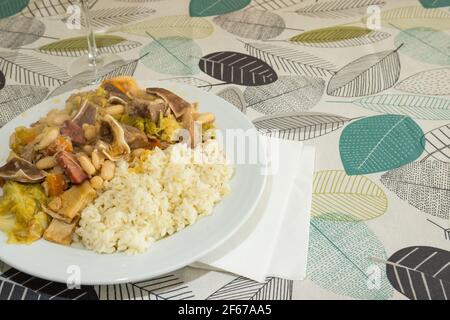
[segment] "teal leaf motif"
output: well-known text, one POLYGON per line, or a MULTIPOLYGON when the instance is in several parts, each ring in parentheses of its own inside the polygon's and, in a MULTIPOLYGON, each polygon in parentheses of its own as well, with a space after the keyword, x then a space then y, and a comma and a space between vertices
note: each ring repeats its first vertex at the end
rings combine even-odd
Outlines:
POLYGON ((395 45, 403 45, 399 52, 419 61, 432 64, 441 65, 450 65, 450 35, 444 32, 435 30, 435 29, 424 27, 420 27, 416 28, 413 28, 401 31, 395 38, 395 45))
POLYGON ((417 119, 432 120, 437 120, 450 119, 450 100, 445 98, 424 96, 404 94, 388 94, 384 95, 378 95, 361 98, 353 101, 353 104, 377 112, 397 114, 406 115, 417 119))
POLYGON ((240 10, 246 7, 252 0, 191 0, 189 6, 190 16, 195 17, 202 17, 220 15, 240 10))
POLYGON ((448 0, 419 0, 419 1, 424 8, 437 8, 450 6, 450 1, 448 0))
POLYGON ((342 221, 336 222, 315 218, 311 218, 310 239, 307 272, 307 278, 321 287, 334 293, 357 299, 388 299, 393 295, 393 290, 386 276, 384 268, 381 268, 380 288, 376 290, 370 288, 368 284, 370 281, 369 277, 373 272, 373 264, 372 257, 377 257, 386 260, 387 256, 384 247, 374 234, 363 222, 349 221, 342 221))
POLYGON ((423 134, 422 129, 410 117, 399 115, 380 115, 365 118, 351 123, 343 130, 340 138, 339 147, 341 160, 347 174, 352 175, 366 174, 380 172, 393 169, 409 163, 417 159, 423 152, 424 148, 421 142, 423 134))
POLYGON ((192 75, 197 74, 200 70, 198 66, 199 59, 202 57, 202 52, 200 47, 191 39, 180 37, 166 37, 162 38, 156 39, 143 47, 140 54, 141 56, 146 55, 142 60, 142 62, 146 67, 162 74, 179 75, 192 75))
POLYGON ((25 8, 28 4, 29 0, 4 0, 0 2, 0 19, 15 15, 25 8))

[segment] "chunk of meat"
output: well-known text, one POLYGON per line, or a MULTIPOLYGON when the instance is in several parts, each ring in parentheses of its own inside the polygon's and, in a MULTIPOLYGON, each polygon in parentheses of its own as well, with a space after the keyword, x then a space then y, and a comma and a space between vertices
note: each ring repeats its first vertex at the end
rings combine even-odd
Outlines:
POLYGON ((43 237, 48 241, 64 245, 70 245, 72 242, 72 237, 75 230, 79 220, 79 216, 70 223, 67 223, 63 221, 57 219, 53 219, 49 226, 45 231, 43 237))
POLYGON ((37 168, 35 165, 21 158, 14 156, 7 162, 4 166, 0 167, 0 177, 5 179, 10 180, 16 181, 24 183, 35 183, 43 180, 46 176, 46 172, 37 168))
POLYGON ((54 155, 60 167, 62 167, 64 171, 69 178, 72 183, 76 184, 80 184, 88 178, 87 174, 84 171, 79 164, 76 158, 73 154, 63 151, 61 151, 54 155))
POLYGON ((72 122, 82 128, 83 124, 95 125, 97 114, 97 106, 94 104, 86 100, 84 100, 80 109, 73 119, 72 118, 72 122))
POLYGON ((125 136, 125 140, 131 149, 144 148, 149 146, 149 141, 147 135, 143 132, 136 128, 125 124, 121 124, 121 125, 124 130, 125 136))
POLYGON ((63 221, 67 223, 71 223, 80 213, 81 211, 95 199, 96 195, 96 191, 90 185, 89 181, 85 181, 83 184, 74 186, 64 192, 59 196, 61 199, 61 206, 59 210, 55 212, 48 209, 46 209, 46 213, 55 218, 63 221))
POLYGON ((147 88, 146 91, 147 93, 156 95, 165 101, 177 119, 182 116, 191 105, 191 104, 172 92, 163 88, 147 88))
POLYGON ((153 101, 148 100, 140 98, 136 98, 128 103, 126 112, 129 114, 145 118, 150 118, 154 123, 158 121, 161 112, 163 113, 167 110, 167 105, 164 101, 160 99, 153 101))
POLYGON ((82 144, 80 145, 86 144, 86 140, 84 136, 84 132, 82 128, 77 124, 70 120, 68 120, 64 122, 64 127, 62 127, 60 131, 61 135, 69 137, 73 143, 82 144))

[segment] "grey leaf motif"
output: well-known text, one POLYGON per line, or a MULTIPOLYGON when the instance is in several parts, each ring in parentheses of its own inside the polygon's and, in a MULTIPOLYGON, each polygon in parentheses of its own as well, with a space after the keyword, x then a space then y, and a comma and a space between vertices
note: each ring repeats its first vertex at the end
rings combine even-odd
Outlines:
POLYGON ((0 300, 44 300, 97 300, 98 298, 92 286, 83 286, 79 289, 68 289, 67 284, 54 282, 40 279, 11 268, 0 277, 0 300))
POLYGON ((175 275, 166 275, 148 280, 135 283, 130 283, 114 285, 109 285, 95 286, 95 290, 100 300, 185 300, 194 298, 194 294, 186 284, 175 275))
MULTIPOLYGON (((27 6, 20 14, 27 17, 39 17, 41 18, 67 14, 67 10, 69 6, 76 4, 73 0, 31 0, 27 6)), ((88 7, 91 8, 96 4, 98 0, 86 0, 88 7)))
POLYGON ((339 129, 352 119, 350 119, 342 116, 324 113, 310 112, 296 112, 294 113, 290 113, 264 116, 253 120, 255 127, 261 132, 270 136, 291 140, 302 141, 313 139, 327 134, 339 129))
POLYGON ((242 92, 239 87, 234 86, 230 86, 226 88, 217 93, 218 96, 229 102, 242 112, 245 114, 246 112, 246 103, 242 92))
POLYGON ((336 66, 325 60, 308 53, 300 52, 291 48, 274 45, 263 43, 244 42, 245 48, 249 54, 255 56, 271 65, 275 69, 295 74, 311 76, 326 76, 333 75, 335 72, 336 66))
POLYGON ((449 219, 450 205, 450 164, 430 159, 425 161, 413 162, 396 169, 389 171, 382 175, 380 179, 384 186, 394 193, 401 199, 420 210, 428 214, 447 220, 449 219))
POLYGON ((175 82, 189 85, 198 87, 206 91, 210 91, 212 87, 211 83, 205 80, 194 77, 177 77, 173 78, 162 79, 160 80, 166 81, 175 82))
POLYGON ((4 51, 0 53, 0 69, 4 71, 6 77, 20 83, 43 86, 54 86, 63 83, 69 79, 68 73, 62 69, 36 57, 17 52, 12 52, 4 51))
POLYGON ((450 161, 450 124, 447 124, 427 132, 423 135, 422 143, 425 149, 428 154, 422 161, 423 161, 431 157, 437 160, 449 163, 450 161))
POLYGON ((401 249, 397 251, 388 259, 386 269, 387 276, 390 282, 395 289, 410 299, 415 300, 450 300, 450 252, 439 248, 424 246, 415 246, 401 249))
POLYGON ((206 300, 292 300, 293 281, 276 278, 267 278, 265 282, 261 283, 242 277, 238 277, 233 280, 222 287, 206 298, 206 300))
POLYGON ((131 60, 127 61, 120 60, 114 61, 106 65, 99 70, 95 76, 89 71, 83 72, 78 74, 50 93, 49 97, 53 97, 72 90, 79 89, 85 86, 92 84, 97 84, 104 80, 117 76, 124 75, 133 75, 138 64, 138 60, 131 60))
POLYGON ((285 28, 285 23, 282 17, 274 13, 260 10, 249 9, 247 10, 240 11, 218 16, 213 18, 213 22, 220 26, 220 27, 233 34, 243 38, 247 38, 259 40, 264 40, 274 38, 281 34, 285 28))
POLYGON ((45 31, 45 24, 37 19, 24 17, 20 16, 15 16, 0 20, 0 47, 5 48, 16 48, 33 43, 43 36, 45 31))
POLYGON ((257 9, 270 11, 284 9, 292 7, 297 5, 307 0, 281 0, 283 1, 277 0, 253 0, 252 4, 247 8, 252 9, 257 9))
POLYGON ((378 93, 391 87, 396 83, 399 77, 401 66, 397 49, 384 51, 366 55, 351 62, 338 71, 329 81, 327 89, 327 94, 333 96, 352 97, 356 97, 378 93))
POLYGON ((434 120, 450 119, 450 100, 444 98, 424 96, 404 94, 381 94, 362 98, 352 101, 353 104, 371 110, 378 112, 398 114, 407 115, 417 119, 434 120))
POLYGON ((1 127, 14 118, 23 112, 44 100, 47 95, 49 91, 48 88, 44 87, 24 85, 7 85, 4 89, 0 91, 0 107, 2 111, 0 114, 0 127, 1 127))
POLYGON ((310 109, 316 105, 323 94, 325 83, 323 79, 303 76, 280 76, 278 80, 272 84, 256 87, 247 87, 244 92, 244 97, 247 103, 247 108, 250 107, 263 114, 272 114, 294 112, 305 111, 310 109))
POLYGON ((214 52, 202 57, 199 62, 199 68, 205 73, 216 79, 220 80, 227 83, 231 83, 240 85, 255 86, 272 83, 277 80, 277 75, 273 69, 265 62, 255 57, 238 52, 228 51, 222 51, 218 52, 214 52))
POLYGON ((325 18, 329 18, 334 19, 351 17, 366 14, 368 7, 372 5, 382 6, 387 2, 383 0, 333 0, 329 1, 323 2, 322 1, 300 8, 295 13, 310 17, 325 18))
POLYGON ((424 71, 417 73, 403 80, 396 85, 395 89, 406 92, 418 94, 433 95, 450 95, 450 68, 438 68, 424 71))
MULTIPOLYGON (((143 7, 114 7, 112 8, 104 8, 95 10, 91 10, 90 15, 91 13, 92 26, 99 28, 104 28, 114 26, 118 26, 138 21, 156 12, 154 9, 143 7)), ((85 26, 84 18, 80 23, 85 26)))

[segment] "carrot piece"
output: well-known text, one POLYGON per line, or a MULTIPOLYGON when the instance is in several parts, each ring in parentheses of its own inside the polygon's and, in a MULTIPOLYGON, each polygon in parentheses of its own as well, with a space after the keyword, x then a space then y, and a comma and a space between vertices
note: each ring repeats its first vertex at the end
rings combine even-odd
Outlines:
POLYGON ((63 193, 65 185, 65 182, 62 174, 48 174, 46 178, 46 181, 48 189, 48 193, 50 197, 53 197, 58 196, 63 193))
POLYGON ((60 151, 74 152, 73 151, 73 146, 70 140, 63 136, 58 136, 56 140, 49 146, 47 150, 50 155, 53 155, 60 151))

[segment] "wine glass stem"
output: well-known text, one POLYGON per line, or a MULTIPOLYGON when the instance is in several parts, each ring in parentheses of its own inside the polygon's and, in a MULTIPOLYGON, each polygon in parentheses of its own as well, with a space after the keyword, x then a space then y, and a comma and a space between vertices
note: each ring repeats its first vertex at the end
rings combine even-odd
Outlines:
POLYGON ((89 65, 93 67, 97 66, 97 49, 94 31, 92 26, 91 19, 88 7, 87 1, 85 0, 81 0, 82 10, 84 17, 85 21, 85 25, 87 29, 87 33, 88 53, 89 65))

